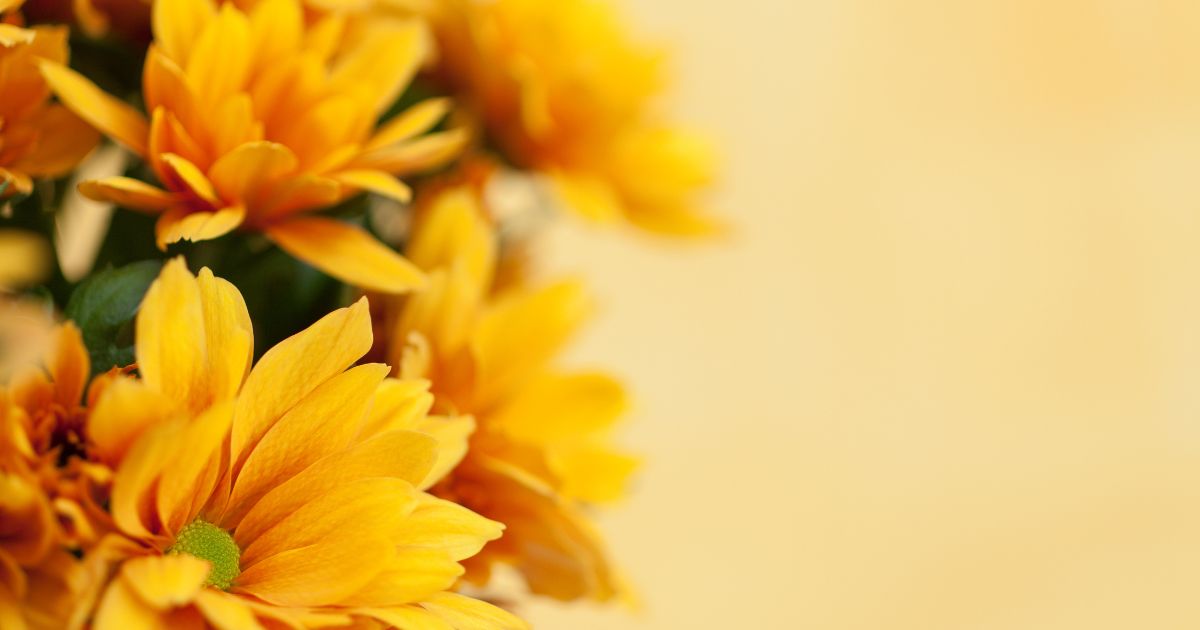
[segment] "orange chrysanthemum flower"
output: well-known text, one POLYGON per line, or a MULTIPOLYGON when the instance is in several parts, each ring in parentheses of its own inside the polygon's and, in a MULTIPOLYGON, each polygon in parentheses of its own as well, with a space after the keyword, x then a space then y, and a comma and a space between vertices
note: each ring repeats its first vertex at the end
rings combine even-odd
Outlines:
POLYGON ((43 63, 43 72, 61 100, 89 122, 148 161, 166 190, 122 176, 82 184, 84 194, 158 215, 157 234, 159 247, 183 239, 212 239, 238 228, 260 231, 291 254, 346 282, 386 292, 403 292, 421 284, 420 271, 358 227, 309 214, 366 190, 407 201, 411 191, 395 177, 432 167, 455 155, 465 138, 460 130, 423 135, 441 119, 448 107, 444 99, 421 103, 377 129, 376 121, 404 89, 426 55, 429 44, 422 23, 412 20, 382 21, 348 42, 342 36, 346 18, 333 14, 307 24, 300 0, 265 0, 244 11, 231 2, 217 7, 212 0, 161 0, 153 6, 154 41, 145 59, 143 96, 150 118, 107 94, 80 75, 56 63, 43 63))
POLYGON ((463 461, 433 491, 507 525, 506 535, 470 562, 470 578, 483 582, 492 563, 505 562, 520 569, 532 591, 565 600, 586 597, 604 601, 622 593, 620 582, 599 539, 584 515, 583 507, 619 498, 636 461, 610 448, 607 435, 628 404, 622 386, 612 378, 597 372, 564 373, 551 366, 551 360, 591 310, 580 282, 564 281, 542 286, 516 285, 497 288, 497 238, 472 189, 451 189, 435 197, 420 217, 406 254, 430 274, 428 289, 388 305, 383 350, 405 378, 430 378, 437 411, 473 414, 478 426, 463 461))
POLYGON ((525 628, 525 624, 503 610, 449 591, 463 571, 460 562, 500 535, 503 526, 420 490, 438 470, 451 465, 462 444, 438 443, 425 429, 444 424, 465 435, 462 421, 426 418, 430 397, 423 382, 387 379, 388 367, 378 364, 353 365, 372 345, 371 323, 366 300, 334 312, 268 351, 251 370, 251 327, 238 290, 204 270, 195 278, 178 258, 168 263, 145 297, 136 324, 136 357, 141 378, 115 380, 98 399, 88 425, 89 452, 116 467, 109 508, 119 535, 105 539, 105 552, 89 565, 89 574, 105 577, 92 620, 94 630, 122 630, 135 627, 300 628, 357 624, 364 627, 495 629, 525 628))
POLYGON ((15 194, 29 194, 33 188, 33 177, 59 177, 78 164, 97 143, 99 136, 77 117, 65 108, 48 102, 49 90, 38 71, 37 60, 43 58, 59 63, 67 63, 67 29, 60 27, 21 28, 15 14, 5 14, 22 3, 11 0, 0 0, 0 126, 0 201, 15 194))
POLYGON ((461 100, 471 106, 503 153, 520 167, 538 170, 548 177, 569 207, 590 218, 605 221, 622 218, 645 229, 670 234, 701 234, 716 231, 718 223, 702 209, 698 197, 712 180, 713 151, 701 137, 660 121, 651 109, 662 84, 662 54, 631 42, 610 5, 596 0, 450 0, 436 6, 432 18, 437 27, 441 55, 437 72, 461 100))

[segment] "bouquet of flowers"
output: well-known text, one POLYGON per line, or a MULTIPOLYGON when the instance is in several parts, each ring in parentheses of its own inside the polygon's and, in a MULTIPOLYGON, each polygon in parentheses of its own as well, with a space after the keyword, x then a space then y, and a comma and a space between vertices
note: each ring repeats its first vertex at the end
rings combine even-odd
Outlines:
POLYGON ((555 357, 593 310, 580 280, 543 278, 533 261, 538 230, 561 212, 666 235, 703 235, 721 229, 698 200, 711 176, 711 155, 703 140, 668 123, 655 108, 664 73, 661 52, 629 41, 609 6, 591 0, 0 0, 0 570, 0 628, 311 628, 522 629, 518 595, 498 593, 491 578, 498 570, 521 576, 529 596, 617 602, 630 596, 588 515, 621 495, 637 461, 611 444, 610 431, 628 405, 622 384, 607 374, 562 368, 555 357))

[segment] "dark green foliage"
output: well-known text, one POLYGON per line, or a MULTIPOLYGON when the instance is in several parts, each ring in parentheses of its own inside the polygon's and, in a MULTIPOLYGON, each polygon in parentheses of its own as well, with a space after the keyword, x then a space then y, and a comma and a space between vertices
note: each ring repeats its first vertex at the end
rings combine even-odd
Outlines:
POLYGON ((66 317, 74 322, 80 329, 91 360, 93 374, 101 373, 115 366, 125 366, 134 362, 134 319, 146 291, 157 276, 162 265, 161 261, 149 260, 104 270, 93 274, 76 287, 66 308, 66 317))

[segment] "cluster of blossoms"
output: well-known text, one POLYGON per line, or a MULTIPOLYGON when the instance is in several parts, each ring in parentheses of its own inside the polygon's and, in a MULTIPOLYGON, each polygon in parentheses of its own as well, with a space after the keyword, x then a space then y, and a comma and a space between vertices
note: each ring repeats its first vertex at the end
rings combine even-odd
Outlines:
POLYGON ((594 309, 578 279, 542 279, 529 261, 538 227, 554 209, 665 234, 694 235, 721 229, 697 204, 710 177, 710 154, 701 140, 662 121, 654 106, 662 81, 661 54, 628 41, 607 5, 587 0, 0 0, 0 627, 17 629, 290 628, 514 629, 528 627, 514 608, 521 596, 495 589, 495 572, 520 576, 531 596, 618 602, 630 595, 590 521, 591 511, 622 496, 637 461, 611 445, 611 431, 628 406, 622 384, 602 372, 563 369, 555 359, 594 309), (88 272, 68 273, 63 233, 80 231, 67 205, 99 212, 88 272))

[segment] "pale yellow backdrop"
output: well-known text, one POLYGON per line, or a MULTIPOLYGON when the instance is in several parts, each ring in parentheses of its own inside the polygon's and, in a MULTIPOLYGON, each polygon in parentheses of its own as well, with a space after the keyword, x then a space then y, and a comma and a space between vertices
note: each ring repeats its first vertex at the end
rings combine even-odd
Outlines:
POLYGON ((626 7, 642 30, 676 40, 680 77, 675 101, 685 118, 713 129, 726 150, 726 176, 715 204, 739 226, 729 243, 689 246, 567 231, 550 246, 560 267, 584 270, 593 277, 606 310, 573 354, 578 363, 617 366, 633 384, 640 404, 623 439, 649 459, 630 501, 601 521, 646 603, 641 615, 539 606, 529 612, 541 629, 1166 630, 1200 627, 1200 4, 1143 0, 643 0, 626 7))

